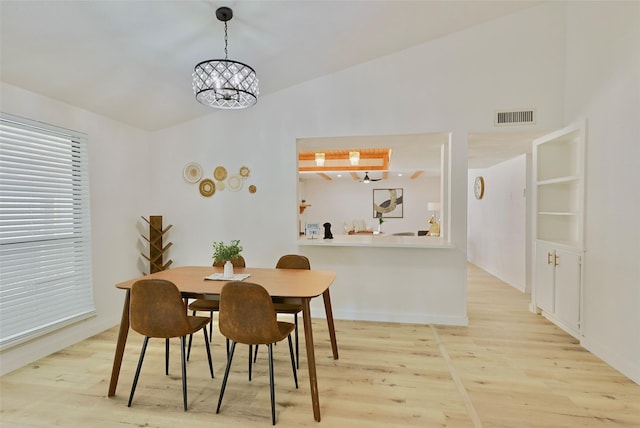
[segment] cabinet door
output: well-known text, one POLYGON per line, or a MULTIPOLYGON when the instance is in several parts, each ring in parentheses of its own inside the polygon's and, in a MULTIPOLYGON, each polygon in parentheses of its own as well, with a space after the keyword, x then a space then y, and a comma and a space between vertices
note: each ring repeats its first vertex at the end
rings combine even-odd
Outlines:
POLYGON ((580 318, 580 309, 581 257, 577 254, 563 250, 556 250, 555 265, 555 270, 556 316, 570 327, 578 330, 580 318))
POLYGON ((535 305, 549 313, 555 313, 555 295, 554 274, 553 257, 555 253, 553 248, 538 241, 535 247, 535 265, 533 290, 535 297, 535 305))

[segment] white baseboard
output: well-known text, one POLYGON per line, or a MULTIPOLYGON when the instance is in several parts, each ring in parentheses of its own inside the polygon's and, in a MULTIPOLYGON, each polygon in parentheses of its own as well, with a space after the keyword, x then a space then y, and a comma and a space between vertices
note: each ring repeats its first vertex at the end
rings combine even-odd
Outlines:
POLYGON ((64 328, 8 349, 0 353, 0 375, 3 375, 32 363, 49 355, 111 328, 115 325, 119 325, 120 319, 105 317, 99 320, 85 321, 64 328))
MULTIPOLYGON (((365 321, 390 322, 420 324, 452 325, 455 326, 468 326, 468 318, 465 316, 458 317, 431 315, 420 313, 408 313, 404 312, 398 313, 393 313, 387 312, 381 313, 357 311, 359 312, 343 311, 334 311, 333 315, 335 320, 354 320, 365 321)), ((315 313, 320 315, 319 311, 315 313)), ((324 313, 321 315, 324 317, 324 313)))
POLYGON ((579 341, 582 340, 582 336, 581 332, 577 329, 565 323, 560 319, 551 314, 548 313, 543 310, 541 310, 540 314, 554 324, 560 328, 568 334, 572 336, 579 341))
POLYGON ((609 347, 600 344, 590 340, 586 337, 582 337, 580 342, 583 347, 601 359, 609 365, 636 383, 640 385, 640 361, 636 361, 635 364, 631 361, 626 360, 609 347))

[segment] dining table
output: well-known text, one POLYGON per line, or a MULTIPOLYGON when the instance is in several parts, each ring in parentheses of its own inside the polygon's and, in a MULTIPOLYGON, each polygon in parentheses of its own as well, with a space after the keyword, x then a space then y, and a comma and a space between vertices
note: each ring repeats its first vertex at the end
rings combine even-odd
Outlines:
MULTIPOLYGON (((310 306, 310 300, 322 294, 333 358, 338 360, 338 351, 329 288, 335 278, 335 272, 322 270, 259 268, 236 268, 233 275, 249 275, 244 281, 256 283, 264 287, 273 298, 285 298, 287 302, 300 302, 302 306, 304 331, 310 387, 314 418, 318 423, 321 419, 318 388, 310 306)), ((180 266, 132 279, 116 284, 117 288, 126 291, 108 393, 109 398, 115 395, 121 366, 130 325, 129 314, 131 286, 137 281, 143 279, 161 279, 170 281, 176 285, 185 300, 192 298, 215 298, 220 295, 222 287, 233 279, 212 280, 204 278, 223 275, 223 268, 210 266, 180 266)))

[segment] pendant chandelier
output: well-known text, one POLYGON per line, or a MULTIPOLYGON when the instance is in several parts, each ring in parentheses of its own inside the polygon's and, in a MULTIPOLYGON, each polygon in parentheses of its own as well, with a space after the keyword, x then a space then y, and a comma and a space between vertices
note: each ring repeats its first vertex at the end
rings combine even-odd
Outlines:
POLYGON ((202 61, 195 66, 193 76, 193 89, 198 102, 211 107, 223 109, 242 109, 256 104, 259 91, 258 80, 254 69, 246 64, 228 59, 228 43, 227 22, 233 18, 233 11, 227 7, 221 7, 216 10, 216 18, 224 23, 225 37, 225 58, 202 61))

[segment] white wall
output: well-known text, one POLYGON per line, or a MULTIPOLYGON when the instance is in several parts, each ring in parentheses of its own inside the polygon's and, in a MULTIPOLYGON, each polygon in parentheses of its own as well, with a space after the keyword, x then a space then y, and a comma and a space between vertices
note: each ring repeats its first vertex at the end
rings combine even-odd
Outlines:
POLYGON ((640 209, 640 166, 640 2, 568 2, 567 7, 567 59, 565 92, 566 102, 565 122, 569 123, 582 118, 587 119, 586 170, 585 255, 583 293, 583 345, 640 384, 640 225, 638 221, 640 209))
POLYGON ((468 227, 467 256, 469 261, 516 288, 526 292, 526 263, 527 233, 526 229, 527 207, 526 200, 527 172, 527 155, 523 155, 485 169, 469 169, 468 186, 468 227), (481 200, 476 200, 473 191, 474 181, 477 176, 483 176, 485 183, 485 194, 481 200))
POLYGON ((428 230, 430 225, 427 221, 431 213, 427 209, 427 203, 433 201, 440 201, 440 177, 433 177, 421 176, 413 180, 409 176, 397 177, 391 177, 379 182, 361 183, 354 180, 347 174, 339 180, 327 181, 322 179, 307 181, 302 185, 307 203, 312 205, 302 214, 301 219, 307 222, 332 223, 332 234, 346 234, 343 223, 355 220, 364 220, 370 230, 378 230, 378 220, 373 218, 372 201, 373 189, 403 188, 403 218, 385 218, 381 229, 386 234, 405 232, 412 232, 417 235, 417 230, 428 230))
POLYGON ((141 274, 135 266, 139 257, 136 245, 139 236, 136 226, 140 215, 149 214, 143 208, 148 197, 148 175, 151 166, 148 162, 148 134, 106 118, 1 82, 0 90, 1 108, 3 112, 82 132, 88 134, 90 175, 93 292, 97 316, 34 340, 8 349, 1 353, 1 372, 6 373, 118 324, 121 316, 124 293, 114 287, 116 283, 141 274))

